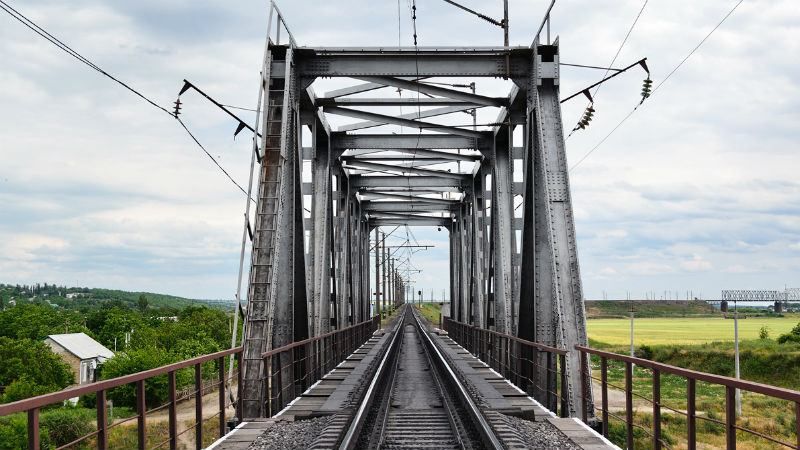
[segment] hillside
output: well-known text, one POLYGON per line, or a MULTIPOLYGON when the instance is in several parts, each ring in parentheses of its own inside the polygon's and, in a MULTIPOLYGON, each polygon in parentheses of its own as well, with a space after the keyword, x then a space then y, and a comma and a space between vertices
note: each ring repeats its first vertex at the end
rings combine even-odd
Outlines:
POLYGON ((703 301, 658 301, 640 300, 624 301, 616 300, 612 301, 606 300, 586 300, 585 305, 588 318, 628 317, 632 306, 636 317, 677 317, 716 315, 720 312, 709 304, 703 301))
POLYGON ((38 283, 34 285, 20 285, 0 284, 0 308, 13 300, 18 303, 28 301, 49 303, 55 305, 74 308, 98 306, 110 302, 120 302, 129 307, 137 307, 140 296, 145 297, 149 306, 153 308, 175 308, 180 309, 193 305, 201 305, 226 309, 233 309, 233 302, 226 300, 202 300, 149 292, 134 292, 99 288, 69 287, 38 283))

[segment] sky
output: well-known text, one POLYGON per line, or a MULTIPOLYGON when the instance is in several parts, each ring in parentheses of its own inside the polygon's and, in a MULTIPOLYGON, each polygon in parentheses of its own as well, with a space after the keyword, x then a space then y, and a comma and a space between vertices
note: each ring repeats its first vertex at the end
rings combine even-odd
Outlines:
MULTIPOLYGON (((721 289, 780 289, 800 285, 800 147, 800 61, 800 10, 792 0, 747 0, 669 80, 606 140, 607 136, 638 102, 643 73, 635 70, 606 83, 596 96, 594 122, 567 140, 567 156, 571 167, 602 143, 570 173, 584 293, 588 299, 657 296, 718 296, 721 289)), ((197 298, 233 298, 236 288, 244 197, 190 139, 176 121, 59 50, 0 11, 0 283, 40 282, 158 292, 197 298)), ((268 12, 268 2, 70 0, 8 1, 11 5, 94 62, 170 109, 185 77, 227 105, 254 108, 268 12)), ((278 2, 299 46, 398 46, 398 17, 401 45, 412 45, 409 2, 346 0, 331 2, 294 0, 278 2)), ((737 2, 733 0, 650 0, 614 65, 622 66, 647 56, 654 83, 659 84, 737 2)), ((610 62, 643 4, 641 0, 559 0, 552 13, 552 34, 559 37, 561 62, 605 66, 610 62)), ((183 119, 218 162, 243 186, 248 180, 249 136, 232 137, 236 124, 196 95, 184 94, 183 119)), ((421 46, 499 46, 502 42, 501 30, 438 0, 417 0, 417 32, 421 46)), ((416 287, 439 298, 448 287, 447 231, 413 229, 416 240, 436 247, 413 254, 416 287)), ((529 45, 549 0, 510 0, 511 45, 529 45)), ((602 77, 602 71, 561 67, 561 95, 577 91, 602 77)), ((569 132, 587 104, 582 98, 563 104, 564 128, 569 132)), ((502 1, 463 0, 464 4, 498 19, 502 14, 502 1)), ((508 89, 502 82, 489 80, 480 86, 489 90, 508 89)), ((402 229, 393 243, 407 239, 402 229)), ((240 111, 241 117, 252 120, 252 112, 240 111)))

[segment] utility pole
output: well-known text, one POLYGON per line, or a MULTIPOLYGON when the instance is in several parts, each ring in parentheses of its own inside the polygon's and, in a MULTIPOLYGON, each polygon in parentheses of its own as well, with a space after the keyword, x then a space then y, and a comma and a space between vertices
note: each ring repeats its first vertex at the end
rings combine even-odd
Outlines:
POLYGON ((375 229, 375 309, 380 316, 380 310, 380 262, 379 231, 377 226, 375 229))
POLYGON ((390 262, 389 271, 390 269, 389 278, 389 289, 390 295, 389 304, 389 308, 393 309, 394 305, 396 302, 396 282, 394 274, 395 274, 395 259, 391 257, 390 262))
POLYGON ((381 243, 382 245, 382 260, 381 265, 383 277, 382 278, 383 286, 382 284, 383 300, 382 313, 382 317, 385 317, 385 313, 387 302, 387 250, 385 242, 386 234, 382 232, 383 238, 381 243))
MULTIPOLYGON (((737 303, 738 302, 734 301, 734 323, 735 357, 735 376, 737 380, 740 379, 740 356, 739 351, 738 328, 738 312, 737 303)), ((736 410, 737 416, 741 416, 742 412, 741 397, 741 391, 737 388, 735 392, 736 410)))

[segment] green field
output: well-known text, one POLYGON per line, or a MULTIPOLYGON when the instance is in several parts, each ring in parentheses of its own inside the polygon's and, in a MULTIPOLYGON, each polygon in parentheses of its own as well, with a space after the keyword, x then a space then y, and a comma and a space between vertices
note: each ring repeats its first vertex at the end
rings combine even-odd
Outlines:
MULTIPOLYGON (((703 317, 701 318, 648 318, 634 319, 634 345, 684 345, 700 344, 718 341, 734 341, 734 320, 721 317, 703 317)), ((739 334, 740 340, 758 339, 760 327, 765 326, 769 329, 770 337, 774 338, 789 331, 800 322, 800 315, 787 315, 783 317, 757 317, 739 318, 739 334)), ((630 319, 591 319, 587 321, 588 335, 591 340, 615 346, 630 344, 630 319)))

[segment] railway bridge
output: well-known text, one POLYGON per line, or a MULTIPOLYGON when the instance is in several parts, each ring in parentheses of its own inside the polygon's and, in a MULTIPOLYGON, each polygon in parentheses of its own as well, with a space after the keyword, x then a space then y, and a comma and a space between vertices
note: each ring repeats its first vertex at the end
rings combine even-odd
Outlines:
MULTIPOLYGON (((252 245, 243 344, 243 416, 264 417, 270 387, 262 383, 268 370, 261 355, 269 350, 369 320, 374 287, 370 281, 370 236, 381 227, 400 225, 441 227, 449 232, 451 318, 464 324, 567 350, 566 366, 567 407, 571 415, 582 415, 582 374, 589 370, 574 348, 587 343, 583 301, 560 106, 558 40, 543 42, 538 33, 530 46, 486 48, 467 47, 355 48, 304 47, 297 43, 275 7, 261 69, 257 122, 253 139, 252 191, 255 195, 254 212, 248 200, 243 245, 252 245), (427 118, 486 109, 497 110, 492 123, 461 126, 435 124, 427 118), (508 86, 507 95, 492 96, 451 86, 475 86, 473 79, 502 79, 508 86), (353 80, 351 85, 320 95, 314 91, 316 81, 329 78, 353 80), (330 114, 361 120, 333 129, 328 123, 330 114), (386 112, 386 107, 403 105, 411 112, 400 116, 386 112), (408 95, 397 97, 397 89, 408 95)), ((556 361, 541 356, 539 377, 554 377, 556 361)), ((283 364, 284 380, 293 379, 300 367, 283 364)))
MULTIPOLYGON (((235 332, 231 349, 0 406, 0 417, 26 413, 28 449, 41 448, 40 409, 83 396, 92 396, 98 417, 92 431, 59 448, 92 443, 106 450, 111 429, 136 420, 137 448, 179 448, 193 429, 195 449, 205 447, 210 433, 221 438, 206 448, 221 450, 256 448, 615 448, 606 438, 613 435, 631 449, 647 441, 648 448, 669 448, 670 438, 662 433, 662 411, 683 417, 688 450, 697 448, 698 421, 724 428, 725 447, 733 450, 742 437, 789 448, 800 448, 800 392, 589 348, 560 104, 583 93, 591 100, 588 88, 566 97, 560 91, 559 39, 551 40, 549 21, 553 0, 530 46, 509 46, 505 19, 506 42, 496 47, 403 47, 311 47, 298 45, 276 6, 272 4, 259 81, 255 126, 241 121, 236 131, 253 130, 251 164, 243 228, 234 330, 243 319, 241 342, 235 332), (450 313, 437 324, 430 324, 378 281, 390 261, 380 249, 382 227, 434 226, 449 233, 450 313), (756 429, 735 407, 740 391, 764 397, 794 414, 794 430, 756 429), (123 420, 108 419, 108 391, 135 387, 136 414, 123 420), (178 372, 194 370, 194 421, 179 413, 178 372), (686 383, 686 408, 662 404, 661 383, 686 383), (168 403, 148 409, 147 389, 159 377, 167 378, 168 403), (162 409, 166 414, 166 439, 157 445, 147 422, 162 409), (724 391, 723 402, 698 401, 698 381, 724 391), (333 116, 358 120, 332 128, 333 116), (335 89, 317 92, 331 78, 339 83, 335 89), (609 376, 620 376, 625 387, 611 383, 609 376), (406 107, 406 113, 396 114, 386 108, 406 107), (478 123, 487 114, 496 117, 489 123, 478 123), (711 417, 721 407, 724 421, 711 417), (642 395, 642 382, 653 395, 642 395), (214 434, 206 428, 214 417, 214 434), (612 417, 621 428, 610 429, 612 417), (460 124, 469 114, 473 123, 460 124)), ((649 70, 642 59, 597 83, 637 66, 649 70)), ((749 294, 731 290, 729 300, 744 301, 749 294)), ((641 97, 648 98, 651 81, 648 74, 641 97)), ((593 111, 590 105, 579 127, 587 125, 593 111)))

